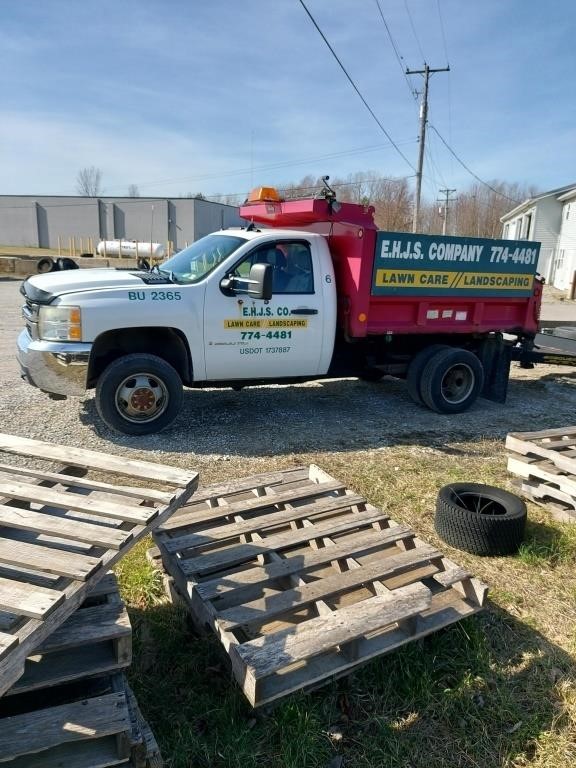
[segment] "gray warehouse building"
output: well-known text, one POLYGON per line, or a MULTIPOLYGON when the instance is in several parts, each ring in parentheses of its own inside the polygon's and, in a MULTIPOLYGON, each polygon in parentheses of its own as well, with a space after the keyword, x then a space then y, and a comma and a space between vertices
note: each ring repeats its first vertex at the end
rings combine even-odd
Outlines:
POLYGON ((195 198, 109 197, 0 195, 0 244, 29 247, 57 248, 60 242, 65 248, 71 237, 93 241, 122 239, 164 243, 171 242, 174 249, 179 249, 213 231, 223 228, 246 224, 239 216, 237 207, 195 198))

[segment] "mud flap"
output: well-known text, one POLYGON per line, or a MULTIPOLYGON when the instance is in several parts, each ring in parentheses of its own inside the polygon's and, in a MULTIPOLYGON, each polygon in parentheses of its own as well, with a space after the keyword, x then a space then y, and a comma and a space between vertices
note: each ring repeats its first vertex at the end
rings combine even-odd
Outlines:
POLYGON ((506 401, 508 387, 512 350, 511 346, 498 337, 483 340, 478 352, 478 356, 484 368, 485 380, 481 396, 493 402, 502 403, 506 401))

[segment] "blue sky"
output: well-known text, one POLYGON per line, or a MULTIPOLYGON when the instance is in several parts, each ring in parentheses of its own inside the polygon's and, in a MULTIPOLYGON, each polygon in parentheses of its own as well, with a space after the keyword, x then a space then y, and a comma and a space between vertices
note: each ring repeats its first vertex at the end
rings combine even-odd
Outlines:
MULTIPOLYGON (((129 184, 137 184, 142 195, 242 193, 257 184, 284 184, 307 174, 341 176, 358 171, 373 171, 389 177, 413 176, 414 170, 395 150, 360 101, 297 0, 0 0, 0 77, 2 100, 0 127, 0 194, 75 194, 77 170, 92 164, 102 169, 104 194, 125 194, 129 184)), ((451 73, 438 73, 431 78, 429 120, 464 161, 480 178, 530 184, 546 190, 576 181, 576 3, 571 0, 380 0, 381 8, 405 65, 411 68, 451 65, 451 73)), ((413 167, 417 160, 418 109, 394 53, 375 0, 306 0, 308 7, 388 133, 413 167)), ((430 130, 422 193, 430 199, 445 185, 463 191, 473 180, 430 130)), ((421 89, 422 77, 414 76, 411 84, 421 89)))

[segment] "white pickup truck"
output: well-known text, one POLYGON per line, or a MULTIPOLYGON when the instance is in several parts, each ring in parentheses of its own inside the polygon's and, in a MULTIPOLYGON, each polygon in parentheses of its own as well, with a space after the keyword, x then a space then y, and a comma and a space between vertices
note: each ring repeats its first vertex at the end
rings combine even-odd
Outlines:
POLYGON ((335 280, 331 256, 324 237, 308 233, 305 241, 290 231, 225 230, 203 238, 152 271, 101 269, 65 271, 30 277, 21 288, 26 300, 23 310, 26 326, 18 339, 18 353, 24 377, 45 392, 56 396, 83 395, 87 387, 96 386, 96 405, 103 420, 113 429, 132 434, 155 432, 172 422, 180 409, 183 384, 190 386, 206 382, 239 382, 325 375, 331 362, 335 335, 336 313, 335 280), (283 256, 291 261, 296 272, 288 273, 283 256))
POLYGON ((529 347, 537 330, 542 286, 535 276, 539 244, 381 232, 375 227, 372 208, 336 201, 329 189, 325 197, 283 202, 273 190, 264 189, 240 212, 251 224, 208 235, 151 270, 127 269, 76 270, 32 276, 23 283, 25 328, 18 338, 18 355, 24 379, 55 398, 82 394, 95 387, 98 413, 112 429, 135 435, 158 431, 173 422, 181 405, 183 386, 228 385, 239 388, 251 383, 276 381, 293 382, 325 376, 359 376, 376 380, 389 373, 406 379, 412 399, 438 412, 456 413, 469 408, 479 395, 502 402, 505 398, 511 354, 502 334, 510 334, 529 347))

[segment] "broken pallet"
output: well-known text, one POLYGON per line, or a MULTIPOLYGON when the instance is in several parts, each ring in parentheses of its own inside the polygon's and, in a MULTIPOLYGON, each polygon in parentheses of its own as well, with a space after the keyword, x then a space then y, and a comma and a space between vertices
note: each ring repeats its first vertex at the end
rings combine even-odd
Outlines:
POLYGON ((417 537, 409 527, 392 521, 386 512, 375 507, 318 468, 313 466, 256 476, 200 489, 191 501, 153 534, 164 566, 199 626, 207 625, 216 633, 229 655, 235 677, 253 707, 263 705, 296 690, 308 688, 348 672, 368 660, 450 624, 481 609, 487 587, 417 537))
POLYGON ((193 494, 197 483, 196 473, 156 464, 0 434, 0 452, 10 456, 0 466, 0 695, 7 691, 23 673, 25 658, 44 642, 82 603, 89 591, 126 552, 155 526, 164 521, 193 494), (144 487, 123 484, 126 477, 144 487))

